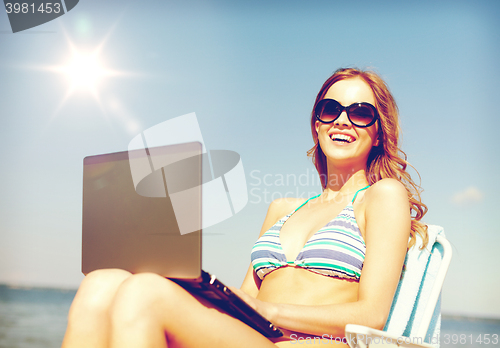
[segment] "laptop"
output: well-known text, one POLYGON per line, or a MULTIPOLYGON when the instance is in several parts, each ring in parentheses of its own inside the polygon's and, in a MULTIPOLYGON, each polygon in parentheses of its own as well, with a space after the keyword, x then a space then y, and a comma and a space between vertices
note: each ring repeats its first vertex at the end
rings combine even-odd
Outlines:
POLYGON ((109 268, 120 268, 134 273, 153 272, 172 280, 190 292, 204 298, 267 337, 279 337, 284 334, 270 322, 254 310, 213 275, 202 270, 202 206, 201 201, 202 185, 211 180, 207 154, 202 154, 201 143, 194 142, 147 149, 142 149, 84 157, 83 184, 82 250, 82 271, 85 275, 94 270, 109 268), (201 229, 188 233, 181 234, 177 220, 187 218, 201 229), (190 200, 180 203, 177 197, 188 191, 190 200), (171 163, 154 171, 155 163, 171 163), (138 182, 135 173, 141 172, 144 179, 138 182), (181 217, 179 205, 188 216, 181 217))

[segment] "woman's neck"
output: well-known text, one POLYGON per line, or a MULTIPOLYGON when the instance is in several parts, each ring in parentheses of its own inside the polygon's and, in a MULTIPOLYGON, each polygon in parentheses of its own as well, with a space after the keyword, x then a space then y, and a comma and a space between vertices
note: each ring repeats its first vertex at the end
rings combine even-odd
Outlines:
POLYGON ((325 189, 325 193, 329 194, 330 193, 335 195, 339 194, 343 194, 347 195, 353 193, 362 188, 367 186, 369 183, 366 177, 366 172, 365 168, 354 170, 352 167, 348 170, 337 170, 333 172, 329 171, 327 184, 325 189))

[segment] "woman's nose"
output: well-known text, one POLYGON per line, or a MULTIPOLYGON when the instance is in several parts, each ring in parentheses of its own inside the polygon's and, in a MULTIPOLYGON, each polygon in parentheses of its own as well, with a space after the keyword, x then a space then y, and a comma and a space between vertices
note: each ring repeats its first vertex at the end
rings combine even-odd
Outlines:
POLYGON ((347 115, 347 112, 344 110, 335 121, 334 123, 335 125, 339 125, 350 126, 351 124, 351 123, 347 115))

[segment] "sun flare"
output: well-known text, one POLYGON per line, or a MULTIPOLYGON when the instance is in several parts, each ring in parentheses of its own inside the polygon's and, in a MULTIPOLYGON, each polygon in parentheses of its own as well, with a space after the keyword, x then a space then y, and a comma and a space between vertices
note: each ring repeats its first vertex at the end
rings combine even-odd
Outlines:
POLYGON ((65 105, 70 104, 73 98, 83 100, 89 98, 94 99, 100 110, 103 117, 111 124, 111 117, 118 117, 127 131, 135 133, 140 128, 140 124, 120 102, 116 98, 110 95, 105 82, 115 83, 114 78, 121 77, 139 76, 139 74, 128 71, 122 71, 114 69, 115 64, 113 62, 113 69, 109 67, 103 54, 105 44, 110 33, 103 39, 101 43, 92 49, 80 47, 75 45, 63 29, 67 40, 69 50, 68 55, 56 65, 42 66, 37 66, 33 68, 58 74, 65 83, 66 91, 61 97, 57 106, 51 117, 49 124, 56 119, 65 105))
POLYGON ((66 76, 69 82, 70 86, 69 90, 72 95, 76 90, 89 92, 97 96, 98 87, 104 78, 111 75, 114 75, 113 71, 105 68, 102 63, 97 53, 98 51, 91 53, 82 53, 74 50, 71 59, 64 65, 57 69, 66 76))
POLYGON ((73 88, 91 90, 91 91, 96 89, 99 83, 106 74, 107 76, 107 71, 103 68, 97 56, 95 55, 88 55, 76 53, 70 63, 64 69, 72 87, 73 88))

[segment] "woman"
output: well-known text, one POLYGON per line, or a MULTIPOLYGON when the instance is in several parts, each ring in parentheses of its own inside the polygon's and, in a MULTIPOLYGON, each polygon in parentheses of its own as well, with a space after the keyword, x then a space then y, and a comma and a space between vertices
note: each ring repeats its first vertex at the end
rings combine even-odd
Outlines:
POLYGON ((285 332, 285 337, 271 341, 237 320, 190 294, 169 280, 153 274, 131 274, 121 270, 99 270, 88 275, 82 283, 71 308, 63 347, 255 347, 292 346, 297 343, 340 344, 346 323, 354 323, 380 329, 384 326, 401 273, 407 248, 413 246, 417 232, 426 240, 426 227, 419 221, 427 210, 420 200, 417 188, 406 171, 406 161, 399 156, 398 139, 399 126, 396 104, 383 80, 377 74, 353 69, 339 69, 327 80, 317 96, 311 118, 311 128, 315 145, 309 152, 321 177, 323 193, 306 201, 299 199, 278 199, 271 203, 258 240, 252 251, 252 262, 240 289, 232 289, 253 307, 285 332))

